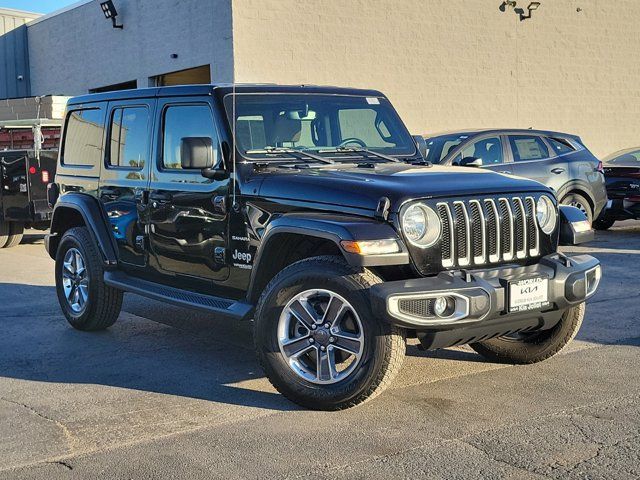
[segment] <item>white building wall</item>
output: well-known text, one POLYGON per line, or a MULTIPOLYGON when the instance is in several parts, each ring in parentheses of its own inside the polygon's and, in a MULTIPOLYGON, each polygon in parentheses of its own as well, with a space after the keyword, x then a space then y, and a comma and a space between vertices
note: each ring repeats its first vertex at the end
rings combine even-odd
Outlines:
MULTIPOLYGON (((499 9, 502 0, 233 0, 234 42, 236 80, 242 82, 315 83, 380 89, 389 96, 412 131, 417 134, 452 129, 487 127, 546 128, 580 134, 596 154, 603 155, 615 150, 640 144, 638 113, 640 109, 640 0, 543 0, 530 19, 521 21, 512 8, 499 9)), ((526 8, 530 0, 518 0, 516 6, 526 8)))
POLYGON ((75 95, 86 93, 90 89, 136 80, 139 88, 149 86, 149 77, 174 71, 210 64, 212 81, 231 81, 233 68, 231 6, 229 0, 114 0, 119 15, 117 20, 125 25, 123 30, 113 29, 111 21, 104 19, 98 0, 93 0, 63 12, 42 17, 29 25, 28 30, 32 95, 52 94, 75 95), (177 54, 178 58, 172 59, 170 54, 177 54))

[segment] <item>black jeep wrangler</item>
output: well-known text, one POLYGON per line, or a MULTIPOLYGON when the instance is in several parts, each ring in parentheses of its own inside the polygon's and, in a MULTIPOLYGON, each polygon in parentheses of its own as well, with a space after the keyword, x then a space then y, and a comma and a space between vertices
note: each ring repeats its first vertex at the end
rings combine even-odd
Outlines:
POLYGON ((119 315, 124 291, 238 320, 253 319, 256 353, 269 379, 284 396, 306 407, 331 410, 353 406, 383 391, 402 367, 406 336, 417 338, 427 350, 467 344, 493 362, 532 363, 551 357, 571 341, 582 323, 585 300, 594 294, 600 279, 600 262, 586 254, 569 258, 557 252, 558 242, 580 243, 593 235, 581 211, 558 205, 552 191, 539 183, 476 169, 429 166, 386 96, 377 91, 307 86, 205 85, 145 89, 83 96, 69 101, 56 180, 49 195, 56 203, 46 249, 56 261, 55 274, 60 306, 73 328, 97 331, 111 326, 119 315))

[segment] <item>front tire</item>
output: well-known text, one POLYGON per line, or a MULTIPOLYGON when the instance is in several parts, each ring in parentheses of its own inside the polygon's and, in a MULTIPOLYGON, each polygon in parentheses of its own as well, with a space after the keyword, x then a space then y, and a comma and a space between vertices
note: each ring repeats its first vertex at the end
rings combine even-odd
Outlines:
POLYGON ((501 337, 481 342, 470 344, 473 349, 488 360, 496 363, 525 364, 537 363, 552 357, 559 353, 571 342, 578 332, 584 318, 585 310, 585 302, 566 310, 558 324, 552 328, 547 330, 517 334, 515 336, 501 337))
POLYGON ((87 228, 83 227, 76 227, 67 231, 62 238, 56 254, 55 274, 57 295, 63 312, 69 323, 76 329, 86 331, 94 331, 106 329, 115 323, 121 310, 123 292, 106 285, 103 280, 104 271, 100 254, 87 228))
POLYGON ((291 265, 278 274, 265 289, 258 303, 254 325, 254 339, 258 358, 269 380, 277 390, 290 400, 304 407, 320 410, 339 410, 357 405, 378 395, 390 384, 401 368, 405 351, 404 335, 402 331, 375 318, 370 305, 368 289, 381 280, 368 270, 358 270, 351 267, 340 257, 324 256, 302 260, 291 265))

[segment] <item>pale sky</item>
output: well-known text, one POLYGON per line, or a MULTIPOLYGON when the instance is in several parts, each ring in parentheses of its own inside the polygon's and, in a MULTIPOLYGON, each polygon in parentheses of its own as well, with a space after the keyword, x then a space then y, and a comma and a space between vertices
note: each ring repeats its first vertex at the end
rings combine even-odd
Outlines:
POLYGON ((0 8, 8 8, 46 14, 75 3, 79 0, 0 0, 0 8))

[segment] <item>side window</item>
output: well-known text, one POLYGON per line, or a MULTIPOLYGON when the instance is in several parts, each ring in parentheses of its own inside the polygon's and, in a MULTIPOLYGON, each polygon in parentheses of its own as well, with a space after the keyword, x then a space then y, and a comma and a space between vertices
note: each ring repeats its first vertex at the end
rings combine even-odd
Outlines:
POLYGON ((547 158, 550 156, 549 151, 542 138, 535 136, 518 135, 520 136, 510 136, 509 141, 515 162, 522 161, 538 160, 547 158))
POLYGON ((112 114, 110 131, 109 158, 109 165, 113 167, 121 167, 139 169, 144 167, 148 153, 149 137, 149 111, 147 107, 127 107, 114 109, 112 114))
POLYGON ((210 138, 213 146, 214 164, 218 163, 220 158, 218 137, 210 107, 204 105, 178 105, 170 106, 164 110, 163 133, 163 146, 162 165, 163 169, 178 170, 182 169, 181 164, 181 139, 188 137, 201 137, 210 138))
POLYGON ((575 150, 568 141, 560 138, 547 137, 547 139, 550 144, 552 148, 556 153, 558 155, 560 155, 571 152, 575 150))
POLYGON ((375 109, 345 109, 339 110, 338 115, 341 137, 341 141, 354 138, 363 141, 367 147, 382 148, 396 145, 389 141, 391 135, 383 120, 378 120, 376 129, 376 119, 377 113, 375 109))
POLYGON ((462 158, 473 157, 482 159, 483 166, 504 163, 502 142, 500 137, 488 137, 480 140, 469 145, 461 150, 462 158))
POLYGON ((267 146, 265 126, 264 117, 261 115, 240 115, 237 117, 236 128, 236 135, 240 144, 246 146, 247 150, 262 149, 267 146))
POLYGON ((64 143, 62 149, 62 164, 74 166, 94 166, 101 163, 103 155, 104 111, 100 108, 92 108, 94 109, 74 110, 70 111, 67 116, 64 138, 64 143))

